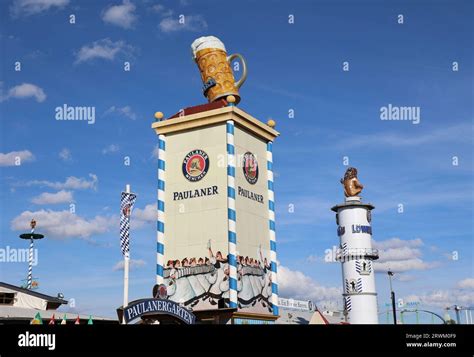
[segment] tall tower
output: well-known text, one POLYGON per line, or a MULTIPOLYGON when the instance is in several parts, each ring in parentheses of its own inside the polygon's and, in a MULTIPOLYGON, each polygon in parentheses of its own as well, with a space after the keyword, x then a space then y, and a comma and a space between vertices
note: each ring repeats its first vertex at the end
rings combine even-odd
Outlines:
POLYGON ((184 108, 164 121, 161 111, 154 115, 159 120, 151 125, 158 137, 157 244, 157 260, 156 283, 165 285, 169 299, 191 309, 200 318, 221 323, 248 324, 270 323, 278 319, 278 297, 273 180, 273 142, 279 134, 274 128, 275 123, 272 119, 265 124, 236 106, 241 98, 239 90, 247 75, 245 60, 239 53, 228 56, 224 44, 217 37, 209 36, 196 39, 191 46, 194 59, 200 71, 203 84, 203 93, 210 103, 184 108), (235 82, 231 61, 238 57, 242 65, 242 77, 235 82))
POLYGON ((348 316, 348 321, 352 324, 378 324, 377 301, 373 261, 378 259, 378 251, 372 248, 371 210, 376 207, 368 203, 363 203, 358 195, 363 187, 357 179, 357 168, 348 168, 341 182, 344 186, 345 196, 345 202, 330 208, 336 213, 337 233, 340 239, 340 248, 336 258, 342 265, 344 309, 348 316))

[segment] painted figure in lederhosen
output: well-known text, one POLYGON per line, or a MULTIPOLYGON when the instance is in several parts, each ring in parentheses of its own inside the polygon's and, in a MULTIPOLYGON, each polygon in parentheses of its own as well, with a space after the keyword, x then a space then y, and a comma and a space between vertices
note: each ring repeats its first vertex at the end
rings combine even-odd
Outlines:
POLYGON ((179 277, 176 281, 176 295, 172 301, 180 302, 184 302, 185 304, 192 300, 195 296, 194 291, 189 281, 188 277, 183 276, 189 266, 189 261, 186 257, 180 262, 178 259, 175 263, 175 268, 178 272, 179 277))
POLYGON ((242 276, 242 261, 243 257, 239 255, 237 255, 237 290, 239 294, 243 287, 242 276))
POLYGON ((264 287, 265 279, 265 275, 262 263, 262 260, 258 260, 257 265, 257 267, 259 271, 260 272, 257 280, 259 289, 259 295, 261 296, 263 285, 264 287))
MULTIPOLYGON (((260 295, 261 289, 261 288, 258 283, 259 277, 259 276, 255 274, 255 270, 256 271, 258 266, 257 261, 256 259, 252 258, 251 258, 249 264, 250 262, 250 267, 252 268, 252 272, 250 275, 250 280, 252 288, 253 295, 253 299, 260 295)), ((255 302, 251 305, 255 305, 255 302)))
POLYGON ((216 279, 214 283, 209 290, 210 295, 213 297, 218 298, 222 297, 223 292, 227 289, 229 284, 228 279, 228 268, 227 259, 225 259, 220 251, 217 252, 215 256, 214 255, 211 248, 209 243, 208 248, 210 257, 209 260, 211 264, 215 266, 216 279), (226 267, 227 269, 227 276, 226 273, 226 267))
POLYGON ((173 260, 169 260, 166 265, 166 269, 169 269, 169 274, 168 278, 165 279, 165 283, 167 286, 167 294, 170 298, 175 294, 176 290, 176 285, 177 271, 174 267, 174 262, 173 260))
POLYGON ((266 257, 264 259, 262 253, 260 253, 263 261, 264 282, 261 293, 262 297, 263 296, 264 300, 268 302, 268 301, 272 294, 272 283, 271 270, 271 266, 266 257))
MULTIPOLYGON (((219 283, 219 288, 222 294, 222 298, 227 299, 229 299, 230 295, 229 289, 230 287, 230 267, 228 263, 223 264, 224 277, 220 284, 219 283)), ((228 262, 228 258, 227 256, 227 260, 228 262)))
POLYGON ((199 297, 202 296, 205 292, 205 290, 201 284, 198 278, 199 273, 195 275, 194 272, 197 265, 197 263, 196 258, 191 258, 189 261, 190 272, 191 274, 186 276, 193 290, 194 294, 195 297, 199 297))
POLYGON ((261 277, 261 283, 262 285, 260 293, 262 297, 267 302, 269 297, 267 287, 269 283, 270 276, 269 272, 270 270, 270 266, 266 257, 263 257, 261 246, 259 248, 259 253, 262 264, 263 275, 261 277))
MULTIPOLYGON (((208 292, 209 288, 210 288, 211 284, 208 278, 209 273, 200 273, 202 274, 197 274, 196 277, 198 280, 204 291, 204 292, 208 292)), ((205 268, 209 265, 205 265, 205 261, 202 257, 197 260, 197 266, 199 266, 205 268)))
MULTIPOLYGON (((218 277, 218 274, 217 269, 215 269, 206 275, 206 280, 207 279, 210 285, 208 292, 209 292, 212 287, 216 282, 218 277)), ((209 238, 207 245, 208 250, 209 254, 209 259, 207 256, 205 259, 205 264, 209 266, 213 266, 216 262, 216 261, 213 256, 211 248, 211 241, 209 238)))
POLYGON ((251 301, 254 295, 253 292, 251 280, 249 273, 248 275, 247 273, 250 262, 250 260, 248 256, 244 257, 243 256, 241 260, 242 270, 242 290, 240 291, 239 298, 240 303, 244 306, 248 305, 251 301))

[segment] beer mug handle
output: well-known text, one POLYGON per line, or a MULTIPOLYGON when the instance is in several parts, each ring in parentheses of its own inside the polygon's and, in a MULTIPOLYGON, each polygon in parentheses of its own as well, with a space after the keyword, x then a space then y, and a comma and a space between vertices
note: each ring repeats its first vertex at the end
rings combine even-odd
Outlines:
POLYGON ((236 58, 239 58, 242 64, 243 69, 243 73, 241 77, 235 84, 235 85, 238 90, 245 81, 247 77, 247 71, 246 62, 242 55, 238 54, 233 54, 229 56, 228 55, 227 59, 230 65, 232 66, 231 61, 236 58))

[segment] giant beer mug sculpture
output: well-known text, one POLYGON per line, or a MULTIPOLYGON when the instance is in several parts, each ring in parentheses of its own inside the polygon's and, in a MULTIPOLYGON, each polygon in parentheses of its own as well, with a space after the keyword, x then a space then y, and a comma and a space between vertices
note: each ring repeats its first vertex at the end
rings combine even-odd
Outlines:
POLYGON ((196 39, 191 46, 194 58, 199 68, 204 86, 203 89, 203 94, 208 98, 209 102, 213 102, 221 98, 225 98, 229 95, 235 96, 236 100, 236 105, 240 100, 239 89, 246 79, 247 75, 246 63, 243 57, 239 54, 234 54, 227 56, 226 50, 224 44, 217 38, 213 36, 208 36, 196 39), (242 76, 236 83, 231 66, 231 61, 236 58, 240 58, 242 65, 242 76))

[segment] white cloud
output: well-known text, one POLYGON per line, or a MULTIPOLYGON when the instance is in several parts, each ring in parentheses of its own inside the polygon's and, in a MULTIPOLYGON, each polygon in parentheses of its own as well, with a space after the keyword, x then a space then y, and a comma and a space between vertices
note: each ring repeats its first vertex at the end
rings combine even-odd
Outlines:
POLYGON ((402 240, 398 238, 392 238, 384 241, 373 241, 374 248, 379 249, 379 260, 374 262, 374 267, 376 272, 387 272, 389 269, 394 272, 398 273, 416 270, 425 270, 433 268, 437 266, 438 262, 425 262, 422 258, 422 253, 419 247, 423 246, 423 241, 419 238, 411 240, 402 240))
POLYGON ((159 4, 155 4, 150 8, 151 10, 152 11, 159 14, 160 16, 164 17, 168 17, 172 16, 174 12, 170 9, 166 9, 163 5, 159 4))
POLYGON ((113 42, 109 38, 105 38, 84 46, 76 53, 76 57, 75 64, 77 64, 93 60, 97 58, 111 61, 114 60, 117 55, 122 54, 128 57, 133 52, 134 48, 123 41, 119 41, 113 42))
POLYGON ((96 174, 89 174, 90 180, 82 178, 78 178, 73 176, 68 177, 64 182, 53 182, 45 180, 37 180, 29 181, 24 185, 29 186, 38 186, 49 187, 55 189, 91 189, 96 190, 98 183, 98 178, 96 174))
POLYGON ((137 114, 133 112, 132 108, 130 106, 126 106, 122 107, 111 106, 110 108, 105 111, 104 115, 117 114, 121 116, 124 116, 132 120, 136 120, 137 118, 137 114))
MULTIPOLYGON (((129 265, 130 269, 138 268, 143 266, 147 264, 146 263, 144 260, 140 260, 130 259, 129 265)), ((113 271, 117 271, 124 270, 124 261, 122 260, 115 264, 114 268, 113 266, 113 271)))
POLYGON ((466 278, 466 279, 459 281, 457 285, 460 289, 474 289, 474 278, 466 278))
POLYGON ((105 154, 103 155, 110 153, 118 152, 119 150, 119 146, 114 144, 111 144, 102 150, 102 154, 105 154))
POLYGON ((23 150, 21 151, 15 151, 7 153, 0 153, 0 167, 3 166, 16 166, 19 162, 19 166, 25 162, 32 161, 35 159, 33 154, 28 150, 23 150))
POLYGON ((410 259, 395 261, 380 262, 374 261, 374 267, 376 272, 386 272, 390 269, 391 271, 396 273, 409 271, 416 270, 424 270, 431 269, 439 265, 434 262, 426 262, 421 259, 415 258, 417 259, 410 259))
POLYGON ((132 212, 131 227, 137 229, 142 227, 146 224, 156 223, 157 217, 157 208, 156 204, 148 204, 142 209, 138 208, 134 208, 132 212))
POLYGON ((401 247, 399 248, 391 248, 379 251, 380 257, 379 262, 397 261, 401 260, 414 259, 419 258, 422 254, 420 250, 415 248, 405 247, 401 247))
POLYGON ((158 159, 159 151, 159 146, 158 144, 156 145, 155 146, 151 154, 151 157, 155 159, 158 159))
POLYGON ((181 22, 179 18, 167 17, 161 20, 159 26, 162 32, 168 33, 172 32, 183 31, 187 31, 198 32, 207 29, 208 25, 204 18, 200 15, 186 15, 181 22))
POLYGON ((141 209, 137 208, 133 210, 133 215, 136 219, 141 220, 147 222, 151 222, 156 221, 157 217, 157 209, 156 204, 147 204, 144 209, 141 209))
POLYGON ((68 203, 73 201, 73 195, 71 191, 68 191, 62 190, 60 191, 55 193, 51 193, 45 192, 36 197, 32 198, 32 203, 37 204, 53 204, 68 203))
POLYGON ((37 231, 48 237, 58 239, 75 238, 88 239, 91 235, 104 233, 109 231, 111 227, 117 226, 118 222, 118 217, 112 217, 96 216, 91 219, 87 219, 72 213, 68 210, 58 211, 43 209, 35 212, 27 211, 23 212, 12 220, 11 225, 11 230, 22 231, 29 231, 29 222, 34 218, 37 222, 37 231))
POLYGON ((21 15, 27 16, 41 13, 55 7, 61 9, 65 7, 69 2, 69 0, 14 0, 10 10, 13 17, 23 16, 21 15))
POLYGON ((422 295, 410 295, 404 298, 405 301, 418 302, 425 306, 429 306, 441 308, 444 308, 455 305, 466 306, 472 306, 474 303, 474 291, 466 291, 454 289, 448 290, 437 290, 426 293, 422 295))
POLYGON ((137 19, 135 12, 136 6, 128 0, 124 0, 121 5, 117 5, 111 6, 104 11, 102 18, 104 22, 108 23, 127 29, 132 28, 137 19))
POLYGON ((375 248, 380 249, 400 248, 405 247, 419 247, 423 245, 423 241, 419 238, 418 238, 411 240, 403 240, 399 238, 393 238, 382 241, 377 241, 373 240, 373 244, 375 248))
POLYGON ((37 102, 43 102, 47 97, 45 93, 42 88, 33 84, 29 83, 23 83, 13 87, 9 89, 8 94, 0 96, 0 102, 6 101, 11 98, 22 99, 33 97, 35 98, 37 102))
POLYGON ((59 157, 64 161, 70 161, 72 160, 72 156, 70 150, 66 148, 63 148, 59 153, 59 157))
POLYGON ((279 295, 282 297, 313 301, 317 304, 328 304, 332 305, 337 304, 342 300, 342 289, 338 287, 325 287, 320 285, 310 277, 299 271, 294 271, 284 266, 280 265, 278 267, 278 275, 279 295))

